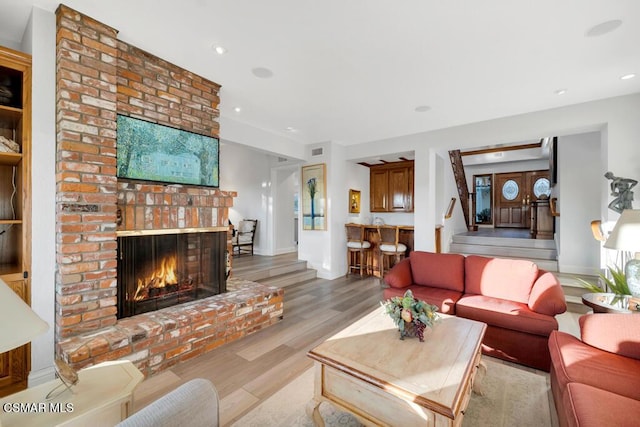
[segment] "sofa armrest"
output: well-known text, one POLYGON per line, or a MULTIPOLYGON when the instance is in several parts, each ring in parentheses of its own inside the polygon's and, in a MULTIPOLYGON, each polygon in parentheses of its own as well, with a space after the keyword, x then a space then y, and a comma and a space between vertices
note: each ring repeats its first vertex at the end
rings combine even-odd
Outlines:
POLYGON ((608 352, 614 353, 640 360, 640 315, 633 314, 611 313, 597 313, 595 314, 588 314, 580 317, 579 322, 581 333, 581 338, 584 343, 608 352))
POLYGON ((166 426, 197 427, 217 427, 219 423, 219 397, 216 389, 210 381, 202 378, 196 378, 187 382, 163 396, 119 423, 115 427, 162 427, 166 426))
POLYGON ((540 270, 537 278, 531 290, 528 303, 528 307, 535 312, 552 316, 564 313, 567 309, 565 295, 559 282, 553 273, 542 270, 540 270))
POLYGON ((384 282, 391 287, 396 288, 405 288, 409 286, 413 283, 413 279, 411 271, 410 258, 405 258, 400 262, 392 267, 387 273, 384 277, 384 282))

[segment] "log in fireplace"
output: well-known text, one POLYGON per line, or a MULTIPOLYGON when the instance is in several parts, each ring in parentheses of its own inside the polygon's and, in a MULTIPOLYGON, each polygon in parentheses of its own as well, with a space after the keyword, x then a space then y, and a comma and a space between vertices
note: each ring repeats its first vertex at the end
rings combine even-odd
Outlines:
POLYGON ((215 295, 226 292, 227 252, 227 231, 201 232, 189 231, 169 232, 163 230, 156 235, 152 232, 136 233, 118 236, 118 287, 117 292, 118 318, 123 318, 215 295))

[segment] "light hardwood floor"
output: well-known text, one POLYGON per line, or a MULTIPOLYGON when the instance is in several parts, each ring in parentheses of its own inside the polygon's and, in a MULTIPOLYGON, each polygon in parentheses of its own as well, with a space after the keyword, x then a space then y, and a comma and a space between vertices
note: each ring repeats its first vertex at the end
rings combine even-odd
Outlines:
POLYGON ((220 413, 222 425, 226 425, 236 420, 312 366, 312 361, 306 355, 307 351, 378 306, 383 294, 378 279, 351 276, 332 280, 318 279, 286 287, 284 297, 284 319, 277 324, 237 341, 222 346, 204 355, 185 362, 145 380, 136 390, 134 409, 137 410, 179 385, 193 378, 207 378, 215 384, 221 399, 220 413))
MULTIPOLYGON (((306 355, 307 351, 378 306, 382 298, 382 289, 377 278, 370 277, 361 279, 356 275, 331 280, 317 279, 285 287, 284 298, 284 319, 277 324, 237 341, 222 346, 204 355, 185 362, 145 380, 135 391, 134 410, 139 409, 181 384, 193 378, 207 378, 215 384, 221 399, 220 417, 222 425, 227 425, 238 419, 312 366, 312 362, 306 355)), ((276 264, 281 260, 291 260, 291 254, 277 257, 241 257, 234 261, 234 269, 250 269, 252 265, 276 264)), ((567 313, 559 318, 560 328, 574 334, 577 327, 577 314, 567 313)))

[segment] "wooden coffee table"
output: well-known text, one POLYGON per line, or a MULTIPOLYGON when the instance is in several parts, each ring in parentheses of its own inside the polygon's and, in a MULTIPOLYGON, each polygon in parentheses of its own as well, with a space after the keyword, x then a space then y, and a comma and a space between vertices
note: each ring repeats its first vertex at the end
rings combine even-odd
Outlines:
POLYGON ((399 333, 393 321, 379 308, 356 322, 313 349, 307 355, 315 361, 315 376, 314 397, 306 409, 316 425, 324 425, 318 409, 321 402, 328 401, 338 408, 353 414, 365 425, 400 425, 460 426, 467 406, 478 369, 481 365, 481 344, 486 328, 484 323, 452 316, 440 315, 441 319, 432 330, 425 330, 425 342, 421 343, 417 338, 399 339, 399 333))

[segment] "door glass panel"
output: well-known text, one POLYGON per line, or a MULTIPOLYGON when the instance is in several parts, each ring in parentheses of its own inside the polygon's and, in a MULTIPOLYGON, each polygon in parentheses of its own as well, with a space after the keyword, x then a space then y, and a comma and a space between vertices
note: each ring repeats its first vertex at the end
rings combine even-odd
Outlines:
POLYGON ((491 175, 479 175, 474 177, 475 207, 476 223, 481 224, 492 224, 492 204, 491 175))
POLYGON ((519 192, 519 187, 516 181, 509 179, 504 184, 502 188, 502 194, 505 199, 509 201, 515 200, 518 196, 519 192))
POLYGON ((550 183, 549 179, 545 178, 540 178, 535 181, 533 188, 534 193, 535 197, 539 199, 542 196, 549 196, 551 192, 550 187, 550 183))

